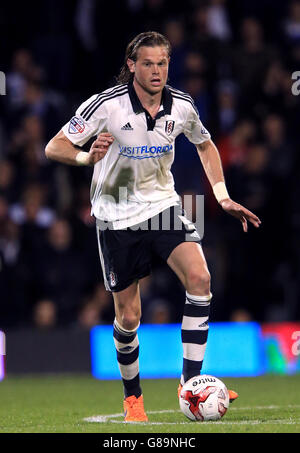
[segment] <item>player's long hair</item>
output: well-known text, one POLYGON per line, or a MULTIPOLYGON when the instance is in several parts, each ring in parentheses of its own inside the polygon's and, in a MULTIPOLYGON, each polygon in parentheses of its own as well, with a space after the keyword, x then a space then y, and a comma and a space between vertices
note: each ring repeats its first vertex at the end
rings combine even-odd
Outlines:
POLYGON ((126 49, 124 63, 122 67, 119 75, 117 78, 117 83, 121 84, 128 83, 133 79, 134 75, 129 69, 127 63, 128 58, 134 61, 137 61, 137 55, 138 51, 141 46, 151 47, 160 46, 166 46, 168 53, 169 58, 171 54, 171 45, 168 39, 160 33, 152 31, 141 33, 134 38, 128 45, 126 49))

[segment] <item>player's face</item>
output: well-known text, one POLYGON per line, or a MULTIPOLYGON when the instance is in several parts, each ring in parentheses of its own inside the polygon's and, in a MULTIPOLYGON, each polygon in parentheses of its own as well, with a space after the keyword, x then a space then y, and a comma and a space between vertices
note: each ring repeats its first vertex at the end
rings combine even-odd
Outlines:
POLYGON ((134 73, 134 80, 147 92, 153 95, 161 92, 167 82, 168 74, 169 58, 167 48, 164 46, 149 47, 143 46, 138 50, 136 63, 128 59, 128 65, 131 72, 134 73))

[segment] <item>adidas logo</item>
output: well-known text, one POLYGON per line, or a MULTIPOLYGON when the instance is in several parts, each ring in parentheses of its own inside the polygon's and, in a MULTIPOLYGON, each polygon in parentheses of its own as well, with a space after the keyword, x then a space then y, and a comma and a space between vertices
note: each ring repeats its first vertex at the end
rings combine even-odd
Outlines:
POLYGON ((124 125, 121 129, 122 130, 133 130, 133 129, 129 122, 128 123, 124 125))

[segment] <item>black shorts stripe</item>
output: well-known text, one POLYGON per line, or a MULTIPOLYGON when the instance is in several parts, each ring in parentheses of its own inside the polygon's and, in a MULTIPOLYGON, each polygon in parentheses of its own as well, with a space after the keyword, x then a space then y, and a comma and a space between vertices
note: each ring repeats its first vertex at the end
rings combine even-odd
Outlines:
POLYGON ((117 361, 122 365, 129 365, 133 363, 138 359, 139 355, 139 346, 137 346, 132 352, 124 354, 117 351, 117 361))
POLYGON ((209 316, 210 312, 210 305, 206 306, 200 306, 189 304, 185 304, 184 309, 184 316, 191 317, 202 317, 209 316))
POLYGON ((113 94, 122 87, 123 88, 127 85, 125 84, 121 85, 119 85, 115 87, 113 87, 110 91, 104 92, 99 93, 95 99, 84 108, 80 115, 83 117, 83 115, 87 114, 88 112, 103 96, 107 96, 113 94))
POLYGON ((181 333, 182 343, 191 343, 201 345, 205 344, 207 341, 208 333, 208 329, 204 329, 206 330, 181 330, 181 333))
POLYGON ((95 112, 105 101, 110 100, 117 97, 122 96, 128 93, 128 91, 127 87, 123 88, 121 89, 123 90, 117 91, 115 93, 108 96, 103 97, 99 98, 99 99, 92 107, 83 117, 87 122, 95 112))

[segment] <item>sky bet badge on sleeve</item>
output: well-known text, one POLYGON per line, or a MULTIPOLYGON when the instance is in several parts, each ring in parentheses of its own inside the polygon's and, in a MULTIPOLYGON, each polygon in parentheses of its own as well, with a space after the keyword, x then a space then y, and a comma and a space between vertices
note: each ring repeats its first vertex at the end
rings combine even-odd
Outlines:
POLYGON ((75 116, 70 121, 69 126, 69 130, 68 130, 70 134, 74 134, 81 133, 84 131, 85 127, 84 121, 80 118, 75 116))

